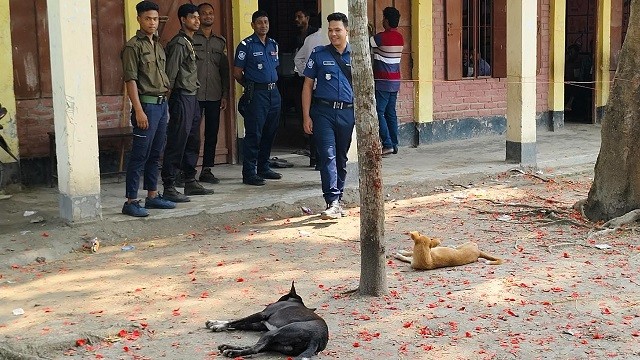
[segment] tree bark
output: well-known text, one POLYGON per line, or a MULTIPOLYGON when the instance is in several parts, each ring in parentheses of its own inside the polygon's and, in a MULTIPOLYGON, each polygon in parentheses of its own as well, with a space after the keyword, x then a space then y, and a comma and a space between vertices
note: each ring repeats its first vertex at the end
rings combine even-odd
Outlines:
POLYGON ((640 7, 640 0, 631 0, 631 12, 626 37, 619 58, 619 62, 602 122, 601 137, 602 141, 600 150, 594 170, 594 180, 584 206, 584 213, 591 221, 608 220, 622 215, 632 210, 640 208, 640 91, 640 7))
POLYGON ((369 45, 367 10, 367 0, 350 0, 349 2, 351 55, 353 78, 357 142, 358 149, 359 183, 361 210, 360 219, 361 257, 361 273, 359 291, 361 295, 380 296, 387 293, 386 268, 386 251, 384 239, 384 214, 383 187, 381 169, 381 156, 382 152, 379 137, 379 128, 375 103, 374 84, 369 45))

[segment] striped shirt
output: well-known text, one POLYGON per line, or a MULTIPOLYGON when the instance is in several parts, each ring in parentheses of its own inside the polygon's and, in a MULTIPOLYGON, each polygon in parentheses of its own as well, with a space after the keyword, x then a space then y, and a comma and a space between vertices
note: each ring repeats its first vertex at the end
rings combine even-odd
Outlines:
POLYGON ((400 63, 404 42, 402 35, 396 28, 390 28, 382 32, 378 33, 370 38, 370 45, 372 48, 374 77, 376 90, 395 92, 399 91, 401 75, 400 72, 400 63))

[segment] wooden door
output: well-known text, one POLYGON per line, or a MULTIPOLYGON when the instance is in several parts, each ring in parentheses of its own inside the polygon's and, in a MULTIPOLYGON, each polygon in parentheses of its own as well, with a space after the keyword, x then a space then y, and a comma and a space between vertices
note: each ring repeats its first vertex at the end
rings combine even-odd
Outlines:
MULTIPOLYGON (((217 163, 235 163, 237 158, 236 153, 236 128, 234 107, 235 101, 233 88, 235 83, 230 73, 230 80, 231 88, 229 91, 230 96, 227 109, 221 112, 220 123, 215 161, 217 163)), ((165 46, 179 30, 180 26, 179 20, 177 16, 178 8, 183 4, 190 3, 199 4, 201 1, 185 0, 159 0, 160 11, 161 21, 158 31, 161 43, 165 46)), ((227 41, 227 51, 228 59, 231 69, 234 44, 232 43, 231 16, 231 6, 227 1, 219 0, 211 0, 207 2, 214 6, 215 15, 214 32, 223 36, 227 41)), ((204 144, 204 118, 201 128, 201 154, 204 144)))

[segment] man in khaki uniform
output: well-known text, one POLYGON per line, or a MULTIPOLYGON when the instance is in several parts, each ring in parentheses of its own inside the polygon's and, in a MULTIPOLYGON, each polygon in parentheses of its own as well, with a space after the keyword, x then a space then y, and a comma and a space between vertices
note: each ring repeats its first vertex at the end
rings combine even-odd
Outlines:
POLYGON ((170 41, 167 45, 167 61, 166 72, 169 78, 171 95, 169 101, 170 118, 167 133, 167 140, 162 171, 162 175, 164 190, 163 194, 166 199, 176 202, 187 202, 191 200, 185 195, 203 195, 212 194, 214 190, 204 188, 195 178, 200 146, 199 128, 200 120, 200 109, 196 95, 199 87, 197 75, 196 55, 193 44, 193 34, 199 29, 200 21, 197 7, 192 4, 182 4, 178 10, 178 17, 181 23, 181 29, 170 41), (183 170, 185 179, 184 195, 175 189, 176 176, 179 169, 183 170))
POLYGON ((203 154, 202 170, 198 181, 216 184, 220 182, 212 173, 211 169, 214 165, 220 118, 220 110, 224 111, 227 107, 227 98, 229 86, 229 67, 227 56, 225 38, 213 32, 214 18, 214 7, 208 3, 202 3, 198 7, 201 23, 200 29, 193 36, 200 86, 197 96, 201 109, 204 113, 205 125, 205 136, 203 154))
POLYGON ((126 200, 121 213, 132 216, 143 217, 148 216, 148 208, 169 209, 175 207, 175 203, 162 198, 157 191, 157 187, 160 155, 163 151, 166 135, 168 113, 166 95, 169 85, 169 81, 165 71, 166 55, 155 34, 159 22, 158 5, 150 1, 142 1, 136 5, 137 17, 140 27, 135 36, 127 42, 121 54, 122 58, 124 78, 128 95, 132 105, 131 122, 133 129, 133 140, 132 147, 127 164, 126 181, 126 200), (148 193, 145 202, 145 209, 141 207, 137 198, 141 171, 144 171, 144 188, 148 193))

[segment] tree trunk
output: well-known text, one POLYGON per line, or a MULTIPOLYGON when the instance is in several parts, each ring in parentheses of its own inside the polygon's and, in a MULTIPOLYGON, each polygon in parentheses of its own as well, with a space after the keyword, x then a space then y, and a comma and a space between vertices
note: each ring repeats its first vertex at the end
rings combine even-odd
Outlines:
POLYGON ((386 252, 384 240, 384 204, 382 191, 383 187, 381 169, 381 147, 379 139, 379 128, 375 104, 374 84, 368 37, 367 0, 349 0, 349 12, 351 16, 349 33, 351 48, 356 126, 358 153, 360 202, 361 206, 360 225, 361 253, 361 273, 359 289, 361 295, 380 296, 387 293, 386 270, 386 252))
POLYGON ((594 170, 594 180, 588 195, 584 208, 585 215, 592 220, 607 220, 617 217, 640 207, 640 108, 639 104, 640 70, 640 0, 631 0, 631 11, 627 33, 619 58, 618 66, 602 122, 601 136, 602 140, 600 151, 594 170))

